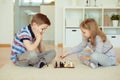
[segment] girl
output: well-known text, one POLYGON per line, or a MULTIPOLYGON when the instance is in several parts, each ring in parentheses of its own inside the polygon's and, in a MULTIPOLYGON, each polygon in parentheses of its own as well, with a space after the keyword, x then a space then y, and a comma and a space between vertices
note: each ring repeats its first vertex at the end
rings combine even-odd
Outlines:
POLYGON ((80 28, 82 33, 83 39, 81 43, 77 46, 72 49, 66 53, 60 56, 61 58, 65 58, 67 56, 74 53, 78 53, 78 56, 82 62, 83 63, 86 65, 90 66, 91 68, 95 68, 99 66, 111 66, 116 65, 116 56, 115 56, 112 44, 109 42, 106 36, 100 29, 97 24, 95 20, 91 18, 89 18, 85 20, 80 24, 80 28), (83 50, 87 45, 92 51, 93 52, 82 52, 83 50))

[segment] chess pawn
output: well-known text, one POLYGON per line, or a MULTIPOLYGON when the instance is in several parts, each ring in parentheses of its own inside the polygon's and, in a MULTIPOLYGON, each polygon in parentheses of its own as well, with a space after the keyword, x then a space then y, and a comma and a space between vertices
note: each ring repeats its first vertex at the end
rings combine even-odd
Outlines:
POLYGON ((57 61, 56 60, 55 67, 58 67, 57 61))
POLYGON ((68 67, 71 67, 70 62, 68 62, 68 67))
POLYGON ((73 63, 71 61, 70 63, 70 67, 73 67, 73 63))
POLYGON ((62 66, 62 62, 60 60, 59 64, 61 68, 62 66))
POLYGON ((66 61, 63 62, 64 66, 65 68, 66 66, 66 61))
POLYGON ((60 61, 60 67, 64 67, 64 63, 60 61))
POLYGON ((61 62, 57 61, 57 67, 60 67, 60 63, 61 62))
POLYGON ((64 67, 68 67, 66 65, 67 63, 68 62, 64 61, 64 67))
POLYGON ((64 63, 62 61, 62 67, 64 67, 64 63))

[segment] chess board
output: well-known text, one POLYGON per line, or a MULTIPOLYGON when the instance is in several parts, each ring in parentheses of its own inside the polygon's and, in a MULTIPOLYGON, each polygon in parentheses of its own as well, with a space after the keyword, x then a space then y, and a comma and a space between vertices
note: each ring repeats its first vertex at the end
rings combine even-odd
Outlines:
POLYGON ((54 68, 74 68, 74 66, 72 62, 70 61, 64 60, 66 61, 56 61, 54 65, 54 68))

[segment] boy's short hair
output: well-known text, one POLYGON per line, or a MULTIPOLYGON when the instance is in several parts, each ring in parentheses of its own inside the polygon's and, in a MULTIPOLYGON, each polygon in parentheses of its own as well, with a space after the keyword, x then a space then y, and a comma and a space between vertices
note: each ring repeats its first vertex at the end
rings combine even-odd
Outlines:
POLYGON ((50 21, 46 15, 39 13, 38 13, 34 15, 31 21, 31 24, 35 23, 39 25, 44 24, 51 25, 50 21))

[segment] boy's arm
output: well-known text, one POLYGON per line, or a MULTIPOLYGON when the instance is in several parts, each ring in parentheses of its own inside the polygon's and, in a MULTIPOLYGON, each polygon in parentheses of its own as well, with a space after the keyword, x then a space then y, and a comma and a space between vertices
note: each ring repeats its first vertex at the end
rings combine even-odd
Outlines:
POLYGON ((29 51, 31 51, 36 50, 36 49, 38 46, 41 40, 40 39, 36 39, 34 43, 32 43, 28 40, 23 40, 23 42, 25 46, 25 48, 29 51))
POLYGON ((40 53, 39 49, 37 47, 35 50, 36 53, 40 53))
POLYGON ((28 40, 23 40, 23 42, 25 46, 25 48, 29 51, 33 51, 34 50, 35 51, 38 47, 40 43, 42 40, 42 34, 40 34, 40 31, 38 29, 34 28, 33 29, 36 40, 32 43, 28 40))
POLYGON ((45 46, 42 39, 38 47, 38 48, 40 52, 44 52, 45 50, 45 46))
POLYGON ((38 46, 35 50, 37 53, 41 53, 45 51, 45 47, 43 41, 41 40, 40 44, 38 46))

